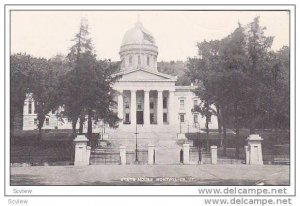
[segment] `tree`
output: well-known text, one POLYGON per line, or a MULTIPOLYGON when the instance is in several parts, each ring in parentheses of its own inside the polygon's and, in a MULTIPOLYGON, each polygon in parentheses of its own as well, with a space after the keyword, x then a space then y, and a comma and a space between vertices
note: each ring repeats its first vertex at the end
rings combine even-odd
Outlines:
POLYGON ((32 75, 30 78, 33 83, 28 90, 32 93, 32 96, 35 102, 35 111, 37 115, 39 135, 39 139, 41 139, 42 133, 42 129, 45 120, 49 112, 57 110, 59 105, 58 96, 59 84, 58 79, 56 73, 48 60, 41 58, 35 58, 33 65, 32 75))
POLYGON ((264 103, 264 96, 266 93, 266 88, 264 82, 264 70, 268 69, 266 59, 268 52, 272 45, 273 41, 273 37, 269 37, 265 36, 264 32, 266 29, 266 27, 261 27, 259 23, 259 17, 256 17, 251 23, 247 25, 246 42, 246 46, 247 58, 248 60, 246 74, 247 72, 247 78, 245 82, 247 89, 247 114, 249 120, 250 134, 255 133, 256 124, 261 116, 265 112, 260 108, 265 108, 261 105, 264 103))
POLYGON ((62 82, 62 93, 64 109, 64 115, 72 119, 73 133, 76 134, 76 125, 79 118, 81 131, 82 133, 82 125, 87 115, 88 119, 88 130, 87 134, 90 139, 92 136, 92 125, 94 119, 96 121, 100 119, 107 122, 112 126, 116 126, 115 124, 119 121, 117 114, 113 112, 112 107, 116 103, 113 99, 114 92, 112 88, 113 83, 119 78, 111 73, 117 70, 110 61, 101 61, 97 60, 93 50, 92 42, 89 36, 88 26, 86 20, 83 19, 81 23, 79 31, 76 35, 74 40, 75 44, 71 47, 70 52, 67 57, 72 68, 67 74, 62 82))
POLYGON ((76 133, 76 127, 78 119, 80 118, 80 133, 82 133, 83 125, 85 118, 86 110, 85 112, 83 95, 84 89, 83 89, 85 82, 87 73, 88 73, 86 68, 88 67, 96 61, 96 57, 93 53, 93 49, 91 41, 89 34, 87 20, 82 18, 79 30, 75 37, 72 41, 74 42, 67 57, 69 65, 72 69, 71 71, 67 73, 61 84, 62 89, 61 92, 63 107, 63 115, 66 116, 72 120, 72 126, 74 136, 76 133), (84 61, 84 58, 88 58, 92 62, 84 61))
POLYGON ((219 62, 219 51, 220 41, 212 41, 208 42, 204 41, 204 42, 198 44, 198 51, 200 58, 190 58, 187 65, 188 69, 187 74, 191 79, 191 81, 197 83, 198 87, 195 91, 196 96, 198 96, 201 100, 200 104, 193 109, 198 112, 206 118, 206 122, 205 126, 206 130, 206 147, 209 151, 209 123, 211 119, 212 114, 218 114, 214 108, 217 98, 216 98, 214 89, 215 89, 214 85, 212 84, 212 80, 217 69, 219 62))
POLYGON ((15 136, 14 135, 14 127, 15 117, 17 113, 22 114, 23 114, 23 110, 24 102, 26 97, 26 93, 28 93, 28 91, 30 83, 29 79, 32 65, 32 58, 30 55, 24 54, 18 53, 20 54, 14 54, 10 56, 10 127, 11 137, 15 136))

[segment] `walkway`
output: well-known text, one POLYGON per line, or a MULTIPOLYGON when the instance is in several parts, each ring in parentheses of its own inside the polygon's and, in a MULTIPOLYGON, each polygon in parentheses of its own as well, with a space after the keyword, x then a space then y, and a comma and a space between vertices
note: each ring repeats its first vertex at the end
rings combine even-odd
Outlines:
POLYGON ((275 165, 265 165, 261 166, 247 165, 123 165, 94 165, 92 166, 75 167, 73 166, 61 166, 11 167, 11 185, 254 185, 258 183, 262 183, 266 185, 289 185, 289 166, 275 165), (126 181, 126 178, 132 178, 137 180, 137 178, 149 178, 153 181, 126 181), (166 178, 161 181, 156 180, 163 177, 166 178))

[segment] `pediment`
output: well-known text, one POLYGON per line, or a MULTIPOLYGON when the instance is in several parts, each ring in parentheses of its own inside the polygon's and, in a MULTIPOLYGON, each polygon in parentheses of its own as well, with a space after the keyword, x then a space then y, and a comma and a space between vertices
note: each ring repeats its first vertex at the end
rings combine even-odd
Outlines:
POLYGON ((119 80, 120 82, 125 81, 176 81, 176 77, 170 76, 162 73, 149 71, 140 69, 138 70, 134 70, 121 73, 122 77, 119 80))

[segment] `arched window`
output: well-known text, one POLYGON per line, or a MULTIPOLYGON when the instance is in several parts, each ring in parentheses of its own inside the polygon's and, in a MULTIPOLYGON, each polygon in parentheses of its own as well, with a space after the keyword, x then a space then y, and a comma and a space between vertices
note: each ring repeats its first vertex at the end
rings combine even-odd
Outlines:
POLYGON ((142 57, 138 56, 138 65, 141 65, 141 58, 142 57))
POLYGON ((150 64, 150 58, 151 57, 147 56, 147 66, 151 65, 150 64))

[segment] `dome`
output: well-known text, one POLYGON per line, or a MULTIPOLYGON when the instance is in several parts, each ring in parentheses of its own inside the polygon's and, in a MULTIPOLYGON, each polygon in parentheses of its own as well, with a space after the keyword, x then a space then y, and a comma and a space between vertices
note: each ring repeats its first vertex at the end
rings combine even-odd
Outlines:
POLYGON ((122 41, 122 45, 121 46, 136 44, 140 44, 153 45, 155 46, 155 40, 152 34, 143 27, 142 23, 138 21, 133 28, 127 31, 124 36, 122 41))
POLYGON ((122 42, 119 53, 121 61, 121 70, 123 70, 144 69, 153 71, 157 71, 157 64, 158 48, 156 45, 155 40, 152 34, 144 28, 141 22, 138 20, 134 27, 127 31, 124 36, 122 42))

